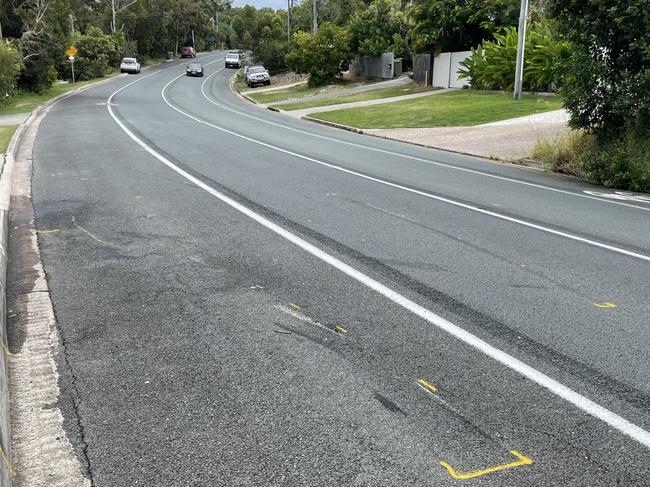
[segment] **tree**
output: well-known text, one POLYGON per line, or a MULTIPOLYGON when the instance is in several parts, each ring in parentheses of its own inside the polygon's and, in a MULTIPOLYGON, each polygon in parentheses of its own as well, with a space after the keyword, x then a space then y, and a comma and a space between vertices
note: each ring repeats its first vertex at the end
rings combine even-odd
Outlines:
POLYGON ((650 0, 549 0, 549 12, 557 19, 561 30, 574 46, 571 61, 572 70, 567 70, 563 83, 564 104, 570 113, 570 126, 582 129, 595 140, 595 149, 584 155, 585 167, 589 178, 605 185, 640 191, 650 191, 650 0))
POLYGON ((348 27, 351 34, 351 48, 354 53, 366 56, 374 56, 386 52, 394 52, 397 57, 402 57, 406 49, 406 41, 409 30, 409 25, 401 7, 401 0, 375 0, 367 9, 354 15, 350 20, 348 27))
POLYGON ((287 65, 299 73, 309 73, 309 85, 314 86, 319 86, 334 80, 340 73, 341 62, 351 60, 352 54, 349 46, 350 42, 350 34, 346 30, 331 23, 325 23, 319 26, 318 33, 314 35, 303 32, 296 33, 292 40, 290 53, 286 56, 287 65))
POLYGON ((565 105, 571 113, 571 124, 576 127, 607 135, 617 136, 629 128, 648 130, 650 126, 650 15, 650 0, 609 0, 605 2, 593 0, 551 0, 550 5, 551 14, 555 16, 563 33, 574 45, 571 71, 567 73, 564 86, 565 105))
POLYGON ((17 80, 23 67, 20 53, 8 40, 0 40, 0 99, 12 95, 15 89, 17 80))
POLYGON ((417 0, 409 12, 410 17, 413 22, 414 41, 416 49, 430 49, 438 52, 467 50, 480 44, 482 40, 490 38, 494 32, 498 32, 501 28, 517 25, 520 4, 519 0, 417 0))

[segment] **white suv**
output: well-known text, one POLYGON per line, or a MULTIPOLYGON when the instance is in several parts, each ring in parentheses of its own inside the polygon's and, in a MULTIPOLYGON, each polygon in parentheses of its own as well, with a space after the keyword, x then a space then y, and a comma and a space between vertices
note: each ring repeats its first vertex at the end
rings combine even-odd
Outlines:
POLYGON ((120 73, 131 73, 136 74, 140 73, 141 69, 141 65, 136 58, 124 58, 121 63, 120 68, 120 73))

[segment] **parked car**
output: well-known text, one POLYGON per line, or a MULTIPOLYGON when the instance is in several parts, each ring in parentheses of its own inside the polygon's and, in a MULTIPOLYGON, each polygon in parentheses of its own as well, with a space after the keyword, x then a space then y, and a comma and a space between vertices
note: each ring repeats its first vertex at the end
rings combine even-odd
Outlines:
POLYGON ((120 65, 120 73, 129 73, 136 74, 140 73, 141 69, 141 65, 136 58, 123 58, 120 65))
POLYGON ((225 60, 225 68, 235 68, 239 69, 242 65, 242 58, 239 52, 227 52, 225 60))
POLYGON ((181 58, 195 58, 196 54, 195 49, 191 46, 185 46, 181 48, 181 53, 180 51, 181 58))
POLYGON ((258 65, 254 66, 250 66, 246 71, 245 78, 246 84, 250 87, 261 84, 262 85, 270 85, 271 81, 269 72, 262 65, 258 65))
POLYGON ((188 65, 186 71, 186 75, 189 76, 195 76, 202 77, 204 74, 204 69, 202 64, 197 62, 193 62, 188 65))

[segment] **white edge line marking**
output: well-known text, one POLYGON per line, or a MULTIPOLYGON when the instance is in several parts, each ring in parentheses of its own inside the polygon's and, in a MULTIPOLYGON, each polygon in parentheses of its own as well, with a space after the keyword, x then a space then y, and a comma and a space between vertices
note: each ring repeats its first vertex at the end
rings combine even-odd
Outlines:
POLYGON ((536 383, 590 415, 604 422, 650 449, 650 432, 645 430, 548 376, 505 352, 500 350, 456 325, 448 321, 320 249, 216 190, 177 166, 134 135, 115 115, 110 104, 115 95, 130 85, 126 85, 112 94, 109 98, 107 108, 110 115, 119 127, 136 143, 155 158, 178 174, 221 201, 271 231, 329 265, 449 334, 516 372, 536 383))
POLYGON ((161 90, 162 99, 167 105, 180 114, 193 120, 198 123, 208 126, 225 133, 265 147, 333 169, 384 185, 402 190, 482 214, 558 236, 649 262, 650 256, 642 254, 550 228, 539 225, 467 204, 450 199, 435 195, 370 176, 330 163, 313 158, 260 141, 202 120, 190 114, 183 111, 169 102, 164 93, 170 85, 184 75, 180 75, 167 83, 161 90))
POLYGON ((202 84, 201 91, 205 99, 216 106, 237 114, 271 125, 295 132, 330 141, 342 144, 361 148, 390 155, 409 159, 454 170, 465 172, 500 180, 545 190, 556 192, 586 199, 594 200, 606 203, 638 209, 646 211, 650 211, 650 207, 644 207, 620 202, 551 187, 507 177, 488 173, 481 171, 457 166, 406 154, 347 141, 341 139, 329 137, 303 130, 294 128, 284 124, 278 123, 240 111, 217 102, 210 97, 205 93, 204 86, 209 79, 218 74, 219 70, 207 77, 202 84))

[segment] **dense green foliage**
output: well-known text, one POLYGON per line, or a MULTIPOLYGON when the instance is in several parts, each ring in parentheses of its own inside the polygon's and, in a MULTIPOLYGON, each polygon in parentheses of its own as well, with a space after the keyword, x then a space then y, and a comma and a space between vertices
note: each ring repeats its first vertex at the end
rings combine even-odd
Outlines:
POLYGON ((7 41, 0 41, 0 98, 9 95, 13 93, 19 76, 23 66, 21 57, 17 49, 7 41))
POLYGON ((373 56, 388 52, 394 52, 396 57, 401 57, 405 54, 407 47, 407 39, 409 31, 409 25, 400 0, 376 0, 365 10, 354 15, 349 21, 348 28, 351 34, 351 47, 354 53, 366 56, 373 56))
POLYGON ((302 32, 296 33, 292 39, 291 50, 286 57, 287 63, 296 72, 309 74, 309 84, 313 86, 323 85, 334 80, 336 76, 340 74, 341 63, 351 58, 352 54, 350 48, 350 35, 348 31, 331 23, 325 23, 320 26, 316 35, 302 32))
MULTIPOLYGON (((552 23, 548 22, 544 24, 537 23, 530 25, 527 31, 525 48, 524 89, 537 92, 544 91, 550 92, 555 90, 560 86, 562 77, 571 51, 570 43, 562 40, 551 29, 552 23)), ((461 63, 462 67, 460 71, 461 77, 470 78, 472 88, 492 90, 512 90, 514 85, 518 35, 517 29, 513 26, 505 29, 503 33, 494 33, 494 40, 483 41, 481 45, 472 50, 472 56, 467 60, 461 63)))
POLYGON ((608 185, 650 191, 650 80, 650 0, 550 0, 550 13, 557 19, 561 32, 573 45, 571 68, 564 77, 562 93, 571 116, 570 124, 595 136, 597 145, 586 164, 587 173, 593 180, 608 185))
POLYGON ((415 0, 415 4, 410 11, 410 16, 414 24, 413 32, 415 48, 419 50, 431 49, 437 52, 458 51, 467 50, 476 46, 502 28, 517 25, 520 0, 415 0))

